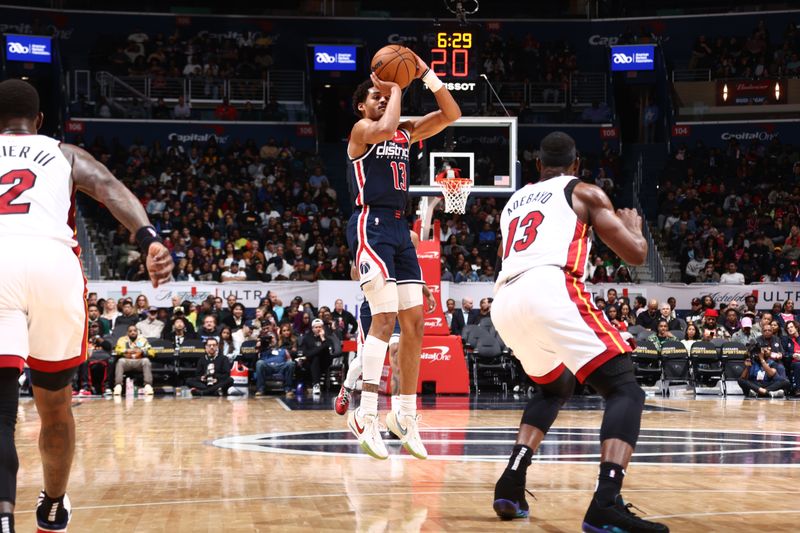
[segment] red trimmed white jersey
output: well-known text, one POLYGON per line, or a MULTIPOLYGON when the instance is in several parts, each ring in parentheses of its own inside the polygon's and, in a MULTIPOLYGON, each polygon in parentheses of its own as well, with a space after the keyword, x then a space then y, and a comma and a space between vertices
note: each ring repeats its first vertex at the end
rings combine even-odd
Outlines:
POLYGON ((514 193, 503 208, 500 219, 502 235, 502 268, 497 281, 498 288, 509 279, 530 269, 542 266, 553 266, 563 269, 575 277, 582 279, 585 274, 585 266, 591 243, 591 231, 588 225, 580 221, 567 198, 567 193, 571 196, 574 186, 566 188, 578 178, 563 175, 525 186, 514 193))
POLYGON ((73 186, 71 165, 61 151, 59 141, 43 135, 0 135, 0 237, 44 237, 54 239, 72 247, 76 246, 74 226, 73 186))

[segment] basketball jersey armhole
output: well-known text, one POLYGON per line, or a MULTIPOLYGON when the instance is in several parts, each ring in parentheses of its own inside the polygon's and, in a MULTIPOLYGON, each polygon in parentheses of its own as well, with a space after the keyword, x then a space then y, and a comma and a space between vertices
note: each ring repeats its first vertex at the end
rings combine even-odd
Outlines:
POLYGON ((575 188, 580 181, 578 178, 574 178, 568 183, 564 189, 565 199, 570 208, 573 208, 573 202, 572 198, 573 192, 575 188))
POLYGON ((354 158, 350 157, 349 151, 346 148, 346 153, 348 160, 350 163, 354 163, 363 159, 371 152, 376 145, 374 144, 367 144, 367 149, 364 153, 359 156, 354 158))

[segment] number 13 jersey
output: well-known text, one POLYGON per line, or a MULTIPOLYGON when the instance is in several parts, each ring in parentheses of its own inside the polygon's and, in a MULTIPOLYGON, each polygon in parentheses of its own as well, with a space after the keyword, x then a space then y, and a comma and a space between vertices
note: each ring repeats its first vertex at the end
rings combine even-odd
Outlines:
POLYGON ((554 266, 562 269, 576 278, 583 279, 591 242, 591 230, 588 224, 583 223, 572 208, 572 195, 574 188, 580 181, 576 177, 563 175, 525 186, 514 193, 503 208, 500 220, 502 235, 502 269, 498 277, 496 289, 515 276, 536 267, 545 266, 554 266))
POLYGON ((71 165, 60 149, 60 142, 47 136, 37 135, 5 135, 0 135, 0 237, 42 237, 54 239, 72 248, 76 246, 74 223, 74 195, 71 165))

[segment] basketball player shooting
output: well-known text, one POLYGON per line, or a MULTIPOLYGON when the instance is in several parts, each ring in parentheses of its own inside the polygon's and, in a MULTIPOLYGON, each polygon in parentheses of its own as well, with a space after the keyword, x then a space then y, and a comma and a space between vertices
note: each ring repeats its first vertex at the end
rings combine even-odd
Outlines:
POLYGON ((30 369, 35 404, 41 420, 39 445, 45 486, 39 495, 36 515, 39 532, 65 532, 72 511, 66 492, 75 446, 75 425, 71 409, 71 386, 77 367, 87 358, 87 327, 86 286, 75 235, 75 191, 80 190, 105 205, 116 219, 135 235, 154 288, 170 279, 173 265, 169 252, 159 239, 138 199, 101 164, 83 149, 37 134, 43 120, 36 89, 24 81, 8 80, 0 83, 0 198, 0 241, 5 252, 0 260, 0 531, 13 532, 18 460, 14 439, 18 402, 18 378, 26 361, 30 369))
POLYGON ((647 258, 647 243, 642 234, 642 220, 635 210, 622 209, 615 211, 608 197, 599 187, 581 182, 576 177, 579 165, 573 138, 561 132, 554 132, 542 139, 537 164, 541 177, 539 182, 525 186, 512 195, 502 212, 500 221, 503 240, 502 268, 495 286, 495 298, 492 308, 493 321, 500 335, 511 348, 539 389, 525 407, 516 443, 507 466, 495 487, 494 510, 503 519, 527 517, 529 512, 525 496, 526 471, 535 452, 558 415, 560 409, 573 393, 576 379, 593 387, 605 399, 605 410, 600 430, 601 461, 597 487, 583 521, 583 532, 669 532, 665 525, 644 520, 632 513, 620 494, 623 479, 638 438, 645 395, 636 382, 628 346, 617 331, 594 305, 583 283, 592 230, 626 263, 639 265, 647 258))
POLYGON ((402 89, 395 83, 382 80, 374 73, 357 88, 353 96, 354 110, 359 119, 352 129, 347 149, 349 159, 348 180, 356 207, 347 227, 348 245, 354 254, 360 283, 372 312, 372 322, 362 350, 362 370, 363 378, 361 406, 348 414, 348 425, 367 454, 379 459, 387 459, 388 453, 379 431, 378 418, 378 387, 388 342, 398 318, 402 333, 399 344, 400 376, 400 408, 398 413, 390 411, 386 419, 387 427, 404 442, 405 449, 417 458, 426 459, 427 452, 419 437, 416 395, 423 330, 422 292, 419 287, 424 283, 405 217, 408 193, 409 145, 437 134, 461 116, 460 108, 444 85, 419 57, 415 56, 417 64, 415 77, 421 79, 434 94, 440 109, 420 118, 400 123, 402 89))

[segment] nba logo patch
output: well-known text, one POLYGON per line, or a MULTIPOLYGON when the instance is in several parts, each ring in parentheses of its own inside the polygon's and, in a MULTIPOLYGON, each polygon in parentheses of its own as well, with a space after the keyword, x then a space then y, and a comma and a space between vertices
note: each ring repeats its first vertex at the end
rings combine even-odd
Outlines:
POLYGON ((359 266, 359 271, 361 276, 363 276, 369 273, 371 266, 370 264, 366 262, 362 262, 359 266))

